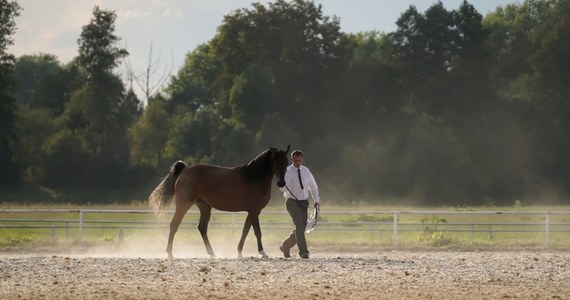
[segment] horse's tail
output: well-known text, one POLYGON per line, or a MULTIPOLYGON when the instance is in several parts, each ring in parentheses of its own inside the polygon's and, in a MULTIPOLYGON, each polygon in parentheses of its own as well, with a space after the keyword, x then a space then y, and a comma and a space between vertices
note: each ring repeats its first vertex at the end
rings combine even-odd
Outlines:
POLYGON ((183 169, 187 167, 187 164, 179 160, 172 165, 169 172, 166 176, 154 190, 153 190, 148 199, 149 200, 149 204, 153 209, 161 214, 168 209, 168 207, 174 195, 174 188, 176 180, 183 169))

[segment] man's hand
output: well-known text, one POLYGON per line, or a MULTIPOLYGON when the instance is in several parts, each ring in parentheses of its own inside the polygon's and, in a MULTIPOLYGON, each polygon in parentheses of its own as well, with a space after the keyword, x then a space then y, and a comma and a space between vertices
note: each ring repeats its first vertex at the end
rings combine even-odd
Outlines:
POLYGON ((280 183, 278 180, 277 185, 280 189, 281 188, 285 186, 285 183, 280 183))
POLYGON ((314 205, 314 209, 315 207, 318 211, 320 209, 320 205, 319 202, 315 202, 314 205))

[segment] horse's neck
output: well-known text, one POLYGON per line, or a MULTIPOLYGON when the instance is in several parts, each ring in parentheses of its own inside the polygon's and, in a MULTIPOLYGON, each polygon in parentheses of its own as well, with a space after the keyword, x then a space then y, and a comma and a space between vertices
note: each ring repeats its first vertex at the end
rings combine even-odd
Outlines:
POLYGON ((261 179, 273 175, 270 161, 265 157, 258 156, 247 164, 246 164, 241 167, 245 175, 249 179, 261 179))

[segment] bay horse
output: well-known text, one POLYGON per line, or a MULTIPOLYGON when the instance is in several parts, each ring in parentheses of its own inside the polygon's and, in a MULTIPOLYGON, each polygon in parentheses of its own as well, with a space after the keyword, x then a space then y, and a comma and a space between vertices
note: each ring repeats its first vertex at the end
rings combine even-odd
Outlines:
POLYGON ((183 218, 192 205, 196 204, 200 212, 200 218, 198 228, 208 253, 212 257, 216 257, 210 244, 207 233, 212 207, 218 210, 231 212, 246 211, 247 215, 238 247, 238 257, 242 259, 242 252, 244 243, 251 226, 257 239, 258 252, 264 258, 268 258, 263 248, 259 217, 261 210, 269 203, 271 192, 271 186, 274 175, 277 179, 278 186, 285 186, 284 177, 288 163, 289 144, 285 150, 270 147, 245 164, 234 167, 225 167, 203 164, 188 165, 182 161, 177 161, 172 165, 168 174, 152 192, 149 197, 149 205, 161 213, 168 209, 169 204, 174 196, 176 206, 174 215, 171 221, 167 247, 168 258, 173 258, 172 251, 173 239, 183 218))

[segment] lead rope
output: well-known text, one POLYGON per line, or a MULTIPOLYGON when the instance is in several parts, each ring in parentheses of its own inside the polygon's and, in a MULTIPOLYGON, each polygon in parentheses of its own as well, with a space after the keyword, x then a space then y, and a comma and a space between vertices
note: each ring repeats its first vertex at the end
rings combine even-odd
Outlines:
POLYGON ((292 193, 292 192, 286 184, 285 186, 286 188, 289 192, 295 199, 295 200, 299 200, 298 201, 300 200, 293 194, 295 193, 292 193))

